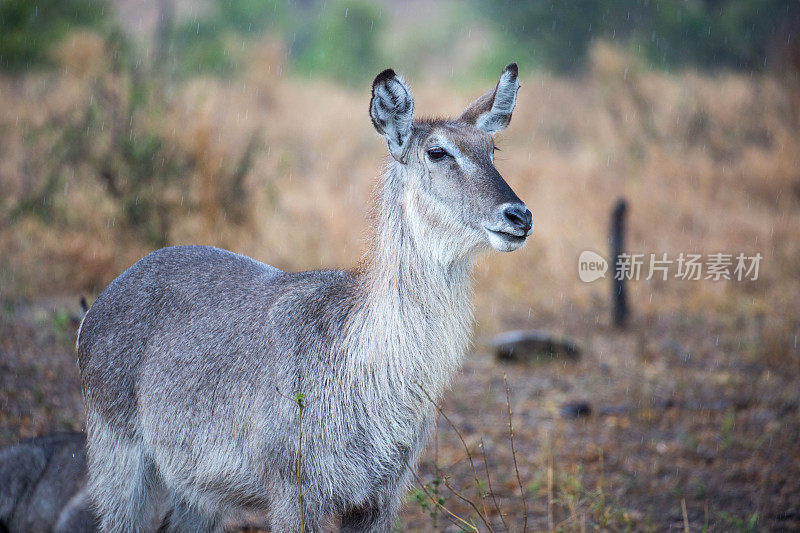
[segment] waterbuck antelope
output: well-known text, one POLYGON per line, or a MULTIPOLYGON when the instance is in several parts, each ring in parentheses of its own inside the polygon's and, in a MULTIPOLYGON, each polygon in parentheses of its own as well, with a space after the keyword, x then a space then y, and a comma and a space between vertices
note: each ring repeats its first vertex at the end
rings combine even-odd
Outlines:
POLYGON ((235 514, 264 509, 273 532, 317 531, 330 516, 345 531, 390 531, 436 410, 426 395, 438 400, 462 360, 471 327, 470 278, 474 255, 487 247, 506 252, 520 248, 532 231, 531 214, 493 166, 493 135, 509 124, 519 86, 517 64, 506 66, 497 85, 468 106, 458 119, 413 120, 414 104, 409 87, 389 68, 375 77, 369 109, 373 125, 386 140, 390 154, 377 202, 375 236, 360 267, 352 270, 329 270, 289 273, 225 250, 198 246, 172 247, 153 252, 131 267, 104 290, 86 316, 79 333, 78 349, 87 419, 90 493, 106 531, 154 531, 168 513, 166 529, 173 531, 218 531, 235 514), (294 394, 304 393, 301 458, 298 462, 298 408, 294 394))

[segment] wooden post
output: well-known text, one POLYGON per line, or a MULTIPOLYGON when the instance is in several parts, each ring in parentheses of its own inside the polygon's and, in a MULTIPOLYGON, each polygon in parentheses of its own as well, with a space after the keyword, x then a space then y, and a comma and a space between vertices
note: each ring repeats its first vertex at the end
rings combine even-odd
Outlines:
POLYGON ((611 265, 612 299, 613 326, 623 328, 626 324, 629 312, 626 294, 625 280, 621 273, 618 274, 618 258, 620 254, 624 253, 625 221, 625 216, 627 208, 627 201, 623 198, 619 198, 616 203, 611 216, 610 233, 610 257, 611 265))

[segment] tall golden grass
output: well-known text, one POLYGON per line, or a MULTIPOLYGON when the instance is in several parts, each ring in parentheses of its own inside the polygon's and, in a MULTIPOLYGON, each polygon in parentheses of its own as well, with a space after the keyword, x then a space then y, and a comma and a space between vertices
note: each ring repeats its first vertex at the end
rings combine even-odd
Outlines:
MULTIPOLYGON (((638 316, 662 313, 710 315, 759 324, 778 352, 789 350, 800 324, 796 303, 800 293, 800 138, 792 88, 772 76, 651 72, 631 56, 601 43, 592 52, 591 71, 576 79, 538 73, 525 75, 511 127, 498 139, 497 167, 534 213, 535 235, 523 252, 488 256, 476 269, 476 312, 481 333, 533 323, 564 326, 566 318, 606 321, 608 282, 580 283, 577 274, 577 256, 586 248, 606 254, 608 215, 618 196, 629 200, 629 250, 648 253, 760 252, 764 257, 757 282, 641 281, 632 283, 632 304, 638 316)), ((223 246, 289 270, 352 265, 364 250, 371 193, 386 151, 367 118, 368 87, 353 93, 326 81, 285 76, 279 44, 266 43, 254 52, 246 72, 234 80, 196 79, 165 89, 165 109, 146 110, 131 127, 157 132, 187 165, 184 179, 159 191, 169 199, 169 244, 201 243, 223 246), (236 169, 252 147, 252 163, 241 176, 236 169), (235 185, 242 194, 230 196, 235 185)), ((62 164, 52 153, 52 135, 40 133, 83 113, 101 88, 125 101, 124 78, 109 71, 107 53, 90 34, 69 39, 58 53, 64 66, 59 72, 0 79, 0 221, 0 284, 8 297, 98 290, 153 247, 133 232, 102 178, 81 160, 62 164), (49 197, 58 216, 48 219, 27 214, 11 219, 8 215, 26 194, 41 187, 55 163, 63 179, 49 197)), ((455 88, 412 79, 417 109, 424 114, 453 115, 490 85, 455 88)), ((90 132, 95 145, 110 142, 101 129, 90 132)))

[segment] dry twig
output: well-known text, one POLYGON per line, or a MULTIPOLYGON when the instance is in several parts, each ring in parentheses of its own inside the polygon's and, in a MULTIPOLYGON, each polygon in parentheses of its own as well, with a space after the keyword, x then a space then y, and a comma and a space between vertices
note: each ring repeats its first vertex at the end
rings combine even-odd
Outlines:
POLYGON ((468 500, 475 509, 481 519, 490 531, 493 532, 493 529, 490 525, 487 518, 487 511, 485 498, 471 453, 467 444, 461 433, 452 421, 426 391, 421 382, 417 381, 416 382, 420 389, 426 397, 434 406, 437 411, 448 423, 457 435, 464 448, 471 467, 478 492, 481 498, 483 511, 482 514, 473 503, 468 500))
POLYGON ((513 461, 523 506, 523 533, 527 531, 528 512, 525 494, 519 471, 514 443, 514 435, 512 419, 512 412, 510 404, 510 392, 506 373, 503 377, 505 386, 507 405, 508 421, 509 435, 513 461))
POLYGON ((681 502, 682 513, 684 529, 684 533, 690 533, 690 530, 688 517, 685 499, 682 499, 681 502))
POLYGON ((492 485, 491 478, 488 466, 488 461, 483 440, 481 439, 480 443, 480 447, 482 452, 483 462, 488 484, 489 492, 491 496, 496 510, 506 531, 509 531, 509 528, 497 499, 492 485))
POLYGON ((406 466, 412 474, 416 481, 422 491, 430 501, 432 503, 446 513, 445 515, 451 523, 458 527, 464 528, 465 527, 469 530, 479 533, 479 530, 472 524, 457 515, 448 509, 432 496, 425 486, 424 482, 410 465, 404 456, 403 460, 406 466))
POLYGON ((470 505, 480 518, 489 531, 493 533, 493 529, 488 521, 487 517, 483 515, 474 502, 470 499, 466 497, 450 485, 447 477, 444 477, 443 480, 446 487, 456 496, 464 502, 470 505))

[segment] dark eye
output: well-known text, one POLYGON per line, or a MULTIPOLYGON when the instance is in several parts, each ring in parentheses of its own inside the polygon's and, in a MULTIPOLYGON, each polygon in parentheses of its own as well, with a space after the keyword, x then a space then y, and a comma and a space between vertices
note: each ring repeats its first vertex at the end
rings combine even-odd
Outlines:
POLYGON ((445 150, 439 147, 434 147, 427 150, 427 153, 430 159, 435 161, 439 160, 448 155, 445 150))

